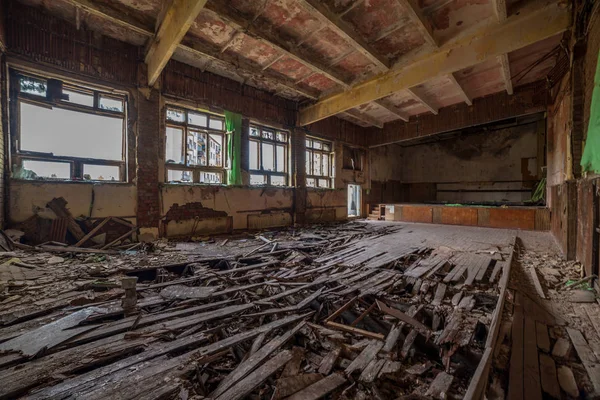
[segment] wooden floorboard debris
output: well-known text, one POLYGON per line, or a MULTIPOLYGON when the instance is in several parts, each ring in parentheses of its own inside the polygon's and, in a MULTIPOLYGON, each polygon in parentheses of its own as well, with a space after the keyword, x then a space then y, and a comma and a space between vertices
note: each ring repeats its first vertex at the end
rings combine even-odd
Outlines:
POLYGON ((387 360, 381 359, 373 359, 362 372, 359 377, 359 381, 366 383, 372 383, 376 379, 380 372, 386 361, 387 360))
POLYGON ((558 381, 560 386, 562 390, 570 396, 574 398, 578 398, 580 394, 575 378, 572 371, 569 367, 565 366, 560 366, 557 370, 558 381))
POLYGON ((341 386, 346 383, 346 379, 342 374, 334 373, 289 397, 287 400, 317 400, 332 392, 341 386))
POLYGON ((304 374, 277 379, 276 386, 272 399, 275 400, 283 399, 294 394, 319 381, 324 377, 318 373, 311 373, 307 374, 304 374))
POLYGON ((533 400, 542 399, 540 376, 539 359, 538 355, 536 329, 535 320, 525 317, 524 322, 524 339, 523 343, 524 347, 523 374, 523 378, 526 383, 524 386, 524 397, 528 400, 533 400))
POLYGON ((425 336, 429 336, 431 334, 431 330, 426 326, 422 323, 418 321, 414 318, 394 308, 388 306, 384 303, 378 300, 377 299, 377 304, 381 311, 385 312, 385 313, 395 317, 404 322, 410 325, 425 336))
POLYGON ((541 382, 542 390, 553 398, 557 399, 561 399, 559 384, 557 378, 557 374, 556 365, 553 359, 549 356, 545 354, 540 354, 539 357, 541 378, 541 382))
POLYGON ((439 283, 437 286, 433 301, 431 303, 432 305, 437 306, 441 305, 443 301, 444 297, 447 287, 447 285, 443 283, 439 283))
POLYGON ((318 371, 320 374, 327 375, 331 372, 339 357, 341 352, 341 347, 336 347, 327 353, 327 354, 323 359, 319 367, 318 371))
POLYGON ((425 394, 427 396, 438 399, 445 399, 449 396, 447 394, 454 378, 454 376, 442 371, 438 374, 432 382, 425 394))
POLYGON ((552 356, 558 358, 566 358, 569 356, 571 349, 571 343, 568 339, 562 338, 558 338, 554 345, 554 346, 552 350, 552 356))
POLYGON ((236 383, 215 400, 238 400, 243 398, 263 382, 286 364, 292 357, 291 351, 283 350, 272 358, 264 363, 247 377, 236 383))
POLYGON ((535 268, 529 268, 529 273, 531 277, 534 284, 534 286, 538 294, 538 296, 542 298, 542 299, 546 299, 543 289, 536 271, 535 268))
POLYGON ((377 357, 378 352, 380 351, 383 346, 383 342, 379 341, 372 341, 352 362, 346 369, 345 372, 347 375, 351 375, 354 371, 362 371, 373 359, 377 357))
POLYGON ((546 352, 550 352, 550 339, 548 333, 548 329, 546 325, 540 322, 536 322, 537 344, 538 348, 546 352))
POLYGON ((567 328, 567 331, 575 349, 585 368, 592 383, 594 390, 597 395, 600 395, 600 364, 583 335, 580 331, 572 328, 567 328))
POLYGON ((520 293, 517 293, 515 300, 515 312, 513 316, 512 335, 512 348, 511 353, 509 375, 508 398, 515 400, 522 400, 524 395, 524 377, 523 373, 524 369, 524 321, 522 307, 520 303, 521 299, 520 293))

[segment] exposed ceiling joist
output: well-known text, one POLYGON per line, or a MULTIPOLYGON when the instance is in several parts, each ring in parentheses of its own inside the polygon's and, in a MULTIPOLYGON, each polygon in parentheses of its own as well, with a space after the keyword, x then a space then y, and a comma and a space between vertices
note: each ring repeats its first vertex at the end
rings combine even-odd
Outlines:
POLYGON ((437 116, 439 108, 432 104, 430 100, 419 94, 413 89, 407 87, 406 92, 410 94, 412 98, 419 102, 432 113, 437 116))
POLYGON ((152 87, 159 77, 162 71, 192 24, 204 6, 207 0, 174 0, 165 14, 146 56, 145 61, 148 66, 148 85, 152 87))
POLYGON ((533 7, 509 18, 502 23, 481 28, 471 35, 444 45, 432 53, 416 57, 414 61, 401 68, 395 69, 356 85, 350 90, 329 96, 312 105, 301 110, 299 120, 300 125, 306 125, 369 102, 386 97, 395 92, 410 88, 442 75, 446 75, 483 62, 493 57, 519 49, 565 31, 570 26, 570 11, 568 5, 556 2, 539 7, 533 7))
POLYGON ((390 103, 384 99, 380 99, 382 100, 377 100, 373 102, 375 103, 389 111, 391 113, 395 115, 400 119, 406 122, 410 121, 409 120, 409 115, 401 111, 394 105, 390 103))
MULTIPOLYGON (((313 100, 317 100, 319 95, 317 91, 297 87, 293 81, 254 67, 238 60, 229 60, 219 53, 204 48, 200 49, 195 46, 191 46, 179 44, 178 49, 191 54, 196 57, 204 61, 208 60, 218 62, 218 61, 230 64, 232 67, 244 69, 245 73, 257 80, 262 80, 267 79, 277 85, 288 90, 313 100)), ((154 32, 149 28, 144 26, 134 19, 123 13, 119 13, 111 8, 100 5, 87 0, 64 0, 72 5, 81 9, 92 15, 120 26, 152 39, 154 32)))
POLYGON ((380 54, 347 23, 339 16, 329 10, 324 4, 317 0, 301 0, 300 3, 313 15, 319 18, 320 22, 329 25, 337 34, 343 38, 356 50, 371 60, 381 70, 389 70, 389 60, 380 54))
POLYGON ((380 121, 366 114, 353 109, 349 109, 351 110, 346 110, 344 113, 354 118, 372 126, 374 126, 379 128, 383 128, 383 123, 380 121))
POLYGON ((470 107, 472 104, 472 100, 471 98, 457 80, 454 73, 452 73, 448 75, 449 79, 455 87, 457 89, 458 89, 460 94, 463 98, 465 103, 469 105, 470 107))
POLYGON ((498 62, 500 63, 502 76, 504 81, 506 90, 509 95, 513 94, 512 78, 511 77, 510 65, 507 53, 498 56, 498 62))
MULTIPOLYGON (((507 93, 511 96, 513 93, 513 89, 511 77, 510 65, 509 61, 508 54, 505 53, 498 56, 498 60, 501 66, 501 71, 507 93)), ((507 20, 508 16, 506 0, 492 0, 492 2, 497 20, 501 23, 507 20)))
POLYGON ((438 47, 438 44, 433 34, 433 29, 432 25, 425 15, 422 12, 418 5, 412 0, 396 0, 406 9, 410 19, 425 39, 427 43, 435 47, 438 47))

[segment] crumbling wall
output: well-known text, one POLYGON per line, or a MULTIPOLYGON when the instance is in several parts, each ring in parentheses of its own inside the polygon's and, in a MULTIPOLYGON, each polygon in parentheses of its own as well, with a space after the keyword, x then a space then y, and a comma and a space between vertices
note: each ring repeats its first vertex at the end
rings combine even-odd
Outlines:
POLYGON ((396 144, 371 149, 371 198, 373 202, 412 202, 435 201, 460 202, 489 202, 504 201, 521 202, 531 198, 531 190, 538 178, 538 164, 537 159, 538 145, 537 132, 539 121, 526 124, 497 130, 483 130, 479 133, 465 135, 423 144, 401 146, 396 144))

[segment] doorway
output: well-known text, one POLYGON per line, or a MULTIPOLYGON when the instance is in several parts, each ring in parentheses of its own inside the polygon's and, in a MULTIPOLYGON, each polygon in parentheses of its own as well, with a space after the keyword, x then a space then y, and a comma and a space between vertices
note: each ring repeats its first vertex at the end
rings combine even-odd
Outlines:
POLYGON ((348 184, 348 217, 360 217, 361 213, 361 186, 354 184, 348 184))

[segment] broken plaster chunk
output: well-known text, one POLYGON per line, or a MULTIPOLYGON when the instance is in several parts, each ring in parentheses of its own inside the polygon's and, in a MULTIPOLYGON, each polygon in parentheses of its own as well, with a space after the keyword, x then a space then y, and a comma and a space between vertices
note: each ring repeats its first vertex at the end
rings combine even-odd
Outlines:
POLYGON ((552 356, 560 358, 564 358, 568 357, 571 348, 571 344, 569 340, 563 338, 559 338, 556 342, 552 351, 552 356))

